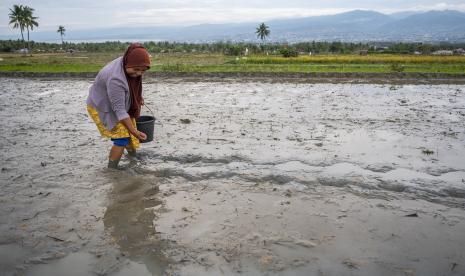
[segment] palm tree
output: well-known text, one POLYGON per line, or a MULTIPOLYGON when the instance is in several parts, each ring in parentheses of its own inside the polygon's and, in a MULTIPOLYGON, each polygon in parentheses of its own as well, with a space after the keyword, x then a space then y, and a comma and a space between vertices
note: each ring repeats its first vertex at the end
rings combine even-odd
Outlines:
POLYGON ((264 24, 266 23, 261 23, 257 29, 256 30, 257 37, 259 37, 262 41, 262 43, 265 42, 266 37, 270 34, 269 27, 264 24))
POLYGON ((64 27, 65 26, 60 25, 58 28, 57 32, 60 34, 62 42, 62 47, 64 47, 64 45, 63 36, 65 35, 65 31, 66 31, 64 27))
POLYGON ((269 28, 269 27, 264 24, 266 23, 261 23, 257 29, 256 30, 257 37, 259 37, 263 42, 270 33, 269 28))
POLYGON ((39 25, 37 21, 38 17, 33 16, 34 9, 29 7, 30 6, 25 6, 23 7, 24 17, 24 25, 26 28, 27 32, 27 36, 28 44, 27 42, 28 47, 27 47, 29 51, 29 29, 30 27, 31 31, 33 30, 34 26, 36 27, 40 26, 39 25))
POLYGON ((13 29, 19 28, 21 33, 22 40, 24 43, 24 37, 23 32, 25 27, 24 16, 24 9, 22 5, 15 5, 10 9, 9 18, 10 18, 9 25, 13 24, 13 29))

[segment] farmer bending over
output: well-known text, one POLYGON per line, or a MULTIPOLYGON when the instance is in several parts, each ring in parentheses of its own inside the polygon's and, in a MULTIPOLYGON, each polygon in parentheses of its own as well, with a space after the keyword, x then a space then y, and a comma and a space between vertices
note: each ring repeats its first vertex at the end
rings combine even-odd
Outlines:
POLYGON ((146 134, 137 130, 135 119, 139 117, 141 107, 144 103, 142 96, 142 76, 146 70, 150 69, 150 56, 144 47, 138 44, 132 44, 126 51, 123 57, 120 57, 107 64, 97 75, 94 82, 89 91, 89 95, 87 99, 87 109, 91 117, 94 121, 100 133, 104 137, 111 138, 113 145, 110 151, 108 166, 110 168, 117 168, 125 147, 128 152, 128 154, 134 156, 139 145, 139 140, 146 140, 146 134))

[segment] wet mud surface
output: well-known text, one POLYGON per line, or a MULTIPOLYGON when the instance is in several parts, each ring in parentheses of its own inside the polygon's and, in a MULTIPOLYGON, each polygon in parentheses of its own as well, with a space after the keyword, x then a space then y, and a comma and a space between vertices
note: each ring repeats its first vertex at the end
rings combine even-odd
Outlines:
MULTIPOLYGON (((222 82, 226 81, 253 82, 294 83, 338 83, 361 84, 404 84, 417 85, 450 84, 461 85, 465 84, 465 74, 429 73, 417 73, 409 72, 397 73, 393 72, 387 73, 327 72, 300 73, 296 72, 147 72, 144 76, 145 80, 150 79, 173 81, 204 82, 222 82)), ((60 79, 80 78, 83 79, 94 79, 96 74, 91 72, 63 72, 59 73, 43 72, 12 72, 0 71, 0 78, 37 78, 60 79)))
POLYGON ((321 84, 225 81, 221 82, 169 80, 144 83, 145 101, 156 113, 155 142, 143 144, 137 158, 123 157, 121 171, 105 169, 110 143, 100 137, 87 115, 84 103, 91 80, 49 80, 0 78, 1 147, 0 172, 0 275, 379 275, 464 275, 465 269, 465 85, 321 84))

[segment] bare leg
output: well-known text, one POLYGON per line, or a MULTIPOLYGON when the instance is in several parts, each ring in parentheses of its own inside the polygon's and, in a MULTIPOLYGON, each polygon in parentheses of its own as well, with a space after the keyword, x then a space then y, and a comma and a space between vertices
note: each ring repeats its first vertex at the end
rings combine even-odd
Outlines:
POLYGON ((117 168, 119 162, 121 158, 124 151, 124 147, 117 146, 113 145, 110 151, 109 158, 108 168, 117 168))

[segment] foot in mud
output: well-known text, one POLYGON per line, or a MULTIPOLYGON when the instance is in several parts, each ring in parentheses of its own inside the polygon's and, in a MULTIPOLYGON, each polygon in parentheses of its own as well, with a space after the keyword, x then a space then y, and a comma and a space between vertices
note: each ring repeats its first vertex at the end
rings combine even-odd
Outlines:
POLYGON ((112 169, 116 169, 120 168, 118 166, 120 160, 110 160, 109 159, 107 168, 112 169))
POLYGON ((127 153, 127 156, 134 158, 138 157, 137 156, 137 151, 134 149, 126 149, 127 153))

